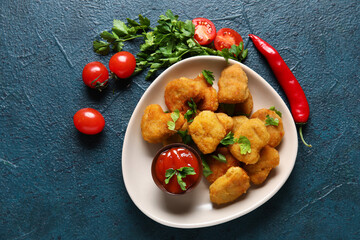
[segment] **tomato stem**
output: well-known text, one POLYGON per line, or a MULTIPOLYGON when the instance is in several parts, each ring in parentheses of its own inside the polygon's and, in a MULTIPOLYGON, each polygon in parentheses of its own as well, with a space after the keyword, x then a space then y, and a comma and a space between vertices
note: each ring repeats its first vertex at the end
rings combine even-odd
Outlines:
POLYGON ((299 134, 301 139, 305 146, 309 147, 313 147, 312 146, 311 144, 307 144, 304 139, 303 137, 302 130, 302 125, 300 125, 299 128, 299 134))

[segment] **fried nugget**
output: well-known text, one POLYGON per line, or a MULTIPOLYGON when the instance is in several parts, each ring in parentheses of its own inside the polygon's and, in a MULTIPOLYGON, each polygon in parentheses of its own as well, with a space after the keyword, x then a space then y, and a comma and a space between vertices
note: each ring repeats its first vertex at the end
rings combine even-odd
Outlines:
POLYGON ((215 113, 221 123, 222 123, 226 130, 226 133, 228 133, 232 130, 234 123, 233 124, 233 119, 226 114, 224 113, 215 113))
POLYGON ((257 118, 264 122, 265 124, 266 120, 266 116, 269 115, 271 118, 276 119, 276 117, 279 121, 278 126, 270 125, 266 126, 266 128, 270 135, 270 139, 268 145, 275 147, 279 145, 282 140, 284 133, 283 123, 281 118, 276 112, 269 109, 262 108, 264 109, 260 109, 253 113, 254 114, 250 117, 253 118, 257 118))
POLYGON ((239 64, 235 64, 230 66, 223 70, 219 79, 218 84, 219 89, 218 94, 218 99, 219 103, 234 104, 243 102, 249 97, 248 80, 247 76, 239 64))
POLYGON ((246 116, 234 116, 236 117, 232 117, 233 121, 233 126, 232 131, 233 133, 237 131, 240 126, 244 123, 249 120, 246 116))
POLYGON ((226 131, 224 127, 217 117, 215 113, 210 111, 203 111, 194 118, 193 122, 189 125, 188 131, 192 138, 195 143, 201 152, 205 154, 211 153, 215 151, 217 146, 220 142, 226 135, 226 131))
POLYGON ((171 136, 176 134, 176 130, 180 129, 186 121, 181 113, 179 117, 175 124, 175 130, 169 130, 168 127, 167 122, 172 120, 171 113, 164 113, 160 105, 156 104, 152 104, 147 106, 142 117, 141 124, 141 128, 143 139, 150 143, 160 143, 171 136))
POLYGON ((200 74, 194 79, 193 79, 198 85, 200 92, 198 96, 195 101, 197 104, 197 108, 200 110, 205 110, 216 111, 218 107, 218 99, 216 90, 212 87, 212 85, 208 83, 203 75, 204 74, 200 74))
POLYGON ((240 162, 232 156, 228 148, 226 147, 219 147, 214 153, 210 155, 206 155, 206 161, 209 165, 210 169, 213 173, 206 177, 207 180, 211 183, 212 183, 218 178, 225 174, 229 168, 235 166, 239 166, 240 162), (226 159, 226 163, 215 159, 213 156, 214 155, 218 156, 218 154, 222 154, 226 159))
POLYGON ((244 136, 250 141, 251 149, 251 153, 241 154, 241 149, 239 143, 232 144, 230 147, 230 150, 233 156, 240 161, 246 164, 252 164, 256 163, 259 159, 260 155, 259 153, 262 148, 267 145, 270 138, 270 136, 266 129, 265 125, 261 120, 257 119, 250 119, 241 125, 234 133, 234 137, 239 138, 240 136, 244 136))
POLYGON ((173 112, 177 109, 183 114, 189 109, 188 102, 193 98, 194 100, 199 96, 200 90, 199 84, 191 79, 183 77, 182 78, 176 79, 169 82, 166 86, 164 95, 165 103, 168 109, 173 112))
POLYGON ((243 103, 239 103, 235 104, 234 111, 234 115, 242 115, 250 116, 251 113, 253 109, 253 99, 251 94, 249 91, 249 96, 243 103))
POLYGON ((258 162, 257 163, 244 166, 244 170, 246 171, 250 178, 251 182, 257 185, 261 184, 265 181, 269 174, 272 169, 279 165, 279 155, 278 151, 274 148, 267 145, 261 150, 260 154, 260 158, 258 162))
POLYGON ((211 86, 213 85, 208 84, 206 80, 202 74, 199 74, 195 79, 191 79, 183 77, 178 79, 173 80, 168 83, 165 88, 165 92, 164 97, 166 105, 170 111, 175 111, 177 108, 181 113, 185 114, 189 108, 188 103, 192 98, 196 104, 199 110, 205 110, 216 111, 218 107, 218 101, 217 94, 216 90, 211 86))
POLYGON ((218 204, 223 204, 231 202, 235 200, 247 191, 250 186, 250 182, 249 177, 243 169, 239 167, 231 167, 227 170, 226 174, 220 177, 211 184, 209 188, 211 202, 218 204))

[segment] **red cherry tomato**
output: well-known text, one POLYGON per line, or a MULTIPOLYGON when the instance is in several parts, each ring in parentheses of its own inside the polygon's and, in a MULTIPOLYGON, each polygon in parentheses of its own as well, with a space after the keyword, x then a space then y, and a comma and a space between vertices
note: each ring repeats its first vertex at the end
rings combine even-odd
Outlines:
POLYGON ((85 134, 91 135, 99 133, 102 131, 105 125, 105 121, 104 118, 101 113, 94 109, 90 108, 83 108, 76 112, 73 118, 74 124, 77 129, 81 132, 85 134))
POLYGON ((109 67, 111 72, 112 72, 119 78, 127 78, 131 76, 135 69, 136 65, 136 60, 133 54, 130 53, 125 51, 122 51, 117 53, 112 56, 109 62, 109 67))
POLYGON ((82 73, 82 78, 85 84, 91 88, 94 88, 100 90, 104 89, 107 85, 109 77, 109 73, 107 69, 102 63, 96 61, 86 64, 85 66, 82 73))
POLYGON ((243 42, 241 35, 234 30, 229 28, 221 28, 217 33, 214 43, 216 49, 220 51, 225 48, 231 48, 231 46, 235 44, 236 45, 238 46, 241 43, 239 42, 243 42))
POLYGON ((197 42, 201 45, 207 45, 211 43, 215 38, 216 34, 216 29, 214 24, 209 20, 205 18, 196 18, 192 20, 192 22, 195 26, 195 32, 194 37, 197 42))

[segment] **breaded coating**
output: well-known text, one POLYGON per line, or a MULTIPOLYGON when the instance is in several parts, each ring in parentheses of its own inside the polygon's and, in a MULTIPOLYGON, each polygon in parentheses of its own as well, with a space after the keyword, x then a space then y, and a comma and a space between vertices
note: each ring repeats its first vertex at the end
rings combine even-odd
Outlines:
POLYGON ((183 114, 189 109, 188 103, 193 97, 194 101, 199 96, 200 90, 198 83, 189 78, 181 77, 183 78, 176 79, 169 82, 166 86, 164 95, 165 103, 168 109, 173 112, 177 109, 183 114))
POLYGON ((181 113, 185 114, 189 108, 188 103, 192 98, 196 104, 199 110, 205 110, 216 111, 218 107, 218 102, 217 93, 215 89, 211 85, 207 83, 203 75, 201 74, 194 79, 190 79, 184 77, 170 81, 166 86, 164 95, 165 103, 170 111, 175 111, 177 108, 181 113))
POLYGON ((200 110, 206 110, 215 111, 217 110, 219 105, 218 100, 217 94, 216 90, 212 87, 208 87, 201 90, 200 89, 200 94, 197 103, 197 108, 200 110))
POLYGON ((194 118, 193 122, 189 125, 188 131, 192 138, 195 143, 201 152, 205 154, 211 153, 215 151, 217 146, 220 142, 226 135, 226 131, 224 127, 217 117, 215 113, 210 111, 203 111, 194 118))
POLYGON ((244 123, 249 120, 246 116, 234 116, 236 117, 232 117, 233 121, 233 126, 232 131, 233 133, 237 131, 240 126, 244 123))
POLYGON ((209 176, 205 178, 211 183, 212 183, 218 178, 225 174, 229 168, 235 166, 239 166, 240 162, 232 156, 228 148, 226 147, 219 147, 214 153, 210 155, 206 155, 206 161, 208 164, 210 168, 213 173, 209 175, 209 176), (224 155, 226 159, 226 163, 219 161, 212 157, 214 155, 218 156, 218 154, 220 154, 224 155))
POLYGON ((250 119, 241 125, 234 133, 234 137, 237 138, 243 136, 247 137, 250 142, 251 146, 251 153, 241 154, 240 144, 236 143, 230 146, 230 150, 233 156, 240 161, 246 164, 254 164, 258 161, 260 156, 259 152, 266 144, 267 146, 270 136, 264 124, 261 120, 257 119, 250 119))
POLYGON ((216 90, 208 83, 203 75, 204 74, 200 74, 194 79, 193 79, 198 85, 200 92, 197 98, 193 100, 197 103, 197 108, 200 110, 205 110, 216 111, 218 107, 218 99, 216 90))
POLYGON ((213 183, 209 186, 210 198, 211 202, 218 204, 223 204, 231 202, 235 200, 247 191, 250 186, 250 180, 247 174, 242 168, 238 167, 231 167, 227 170, 226 174, 220 177, 213 183))
POLYGON ((156 104, 152 104, 147 106, 142 117, 141 126, 142 135, 145 141, 152 143, 160 143, 171 136, 177 133, 175 132, 180 129, 186 121, 181 113, 179 117, 175 124, 175 130, 169 130, 168 127, 167 122, 172 120, 171 113, 164 113, 164 112, 160 105, 156 104))
POLYGON ((247 75, 243 70, 239 64, 235 64, 228 67, 222 71, 218 83, 219 90, 218 93, 218 99, 219 103, 235 104, 244 102, 249 96, 248 81, 247 75))
POLYGON ((234 115, 245 115, 249 117, 250 116, 253 109, 253 99, 251 94, 249 91, 249 96, 243 103, 239 103, 235 104, 234 115))
POLYGON ((226 134, 230 132, 231 130, 232 132, 233 124, 234 126, 233 119, 226 114, 224 113, 215 113, 221 123, 222 123, 226 130, 226 134))
POLYGON ((279 165, 279 155, 278 151, 274 148, 267 145, 261 150, 260 154, 260 158, 258 162, 257 163, 244 166, 244 170, 246 171, 250 178, 251 182, 257 185, 261 184, 265 181, 269 174, 272 169, 279 165))
POLYGON ((253 118, 257 118, 264 122, 265 123, 267 114, 268 115, 275 119, 275 118, 279 119, 279 121, 278 126, 270 125, 266 126, 266 128, 270 135, 270 139, 268 145, 275 147, 279 145, 282 140, 284 133, 283 122, 281 118, 276 112, 269 109, 262 108, 264 109, 260 109, 253 113, 254 114, 250 117, 253 118))

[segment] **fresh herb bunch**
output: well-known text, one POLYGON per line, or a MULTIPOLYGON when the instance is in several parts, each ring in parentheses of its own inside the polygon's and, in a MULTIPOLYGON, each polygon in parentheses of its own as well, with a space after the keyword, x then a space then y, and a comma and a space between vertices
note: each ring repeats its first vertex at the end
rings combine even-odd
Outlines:
POLYGON ((150 20, 139 14, 139 22, 127 18, 127 24, 119 20, 114 20, 113 24, 112 33, 105 31, 99 35, 104 41, 95 40, 93 43, 94 51, 105 56, 109 53, 111 48, 115 51, 121 51, 125 42, 137 38, 143 38, 144 42, 140 47, 140 51, 137 55, 137 65, 134 74, 138 73, 148 68, 150 68, 145 78, 148 79, 155 74, 157 70, 168 67, 177 62, 187 57, 202 55, 212 55, 224 57, 226 60, 231 59, 241 61, 247 57, 247 49, 244 50, 242 41, 239 46, 234 45, 230 48, 219 51, 208 47, 202 46, 194 39, 195 26, 191 20, 182 21, 178 20, 178 15, 174 15, 169 9, 165 14, 160 16, 158 21, 158 25, 153 28, 150 27, 150 20))

